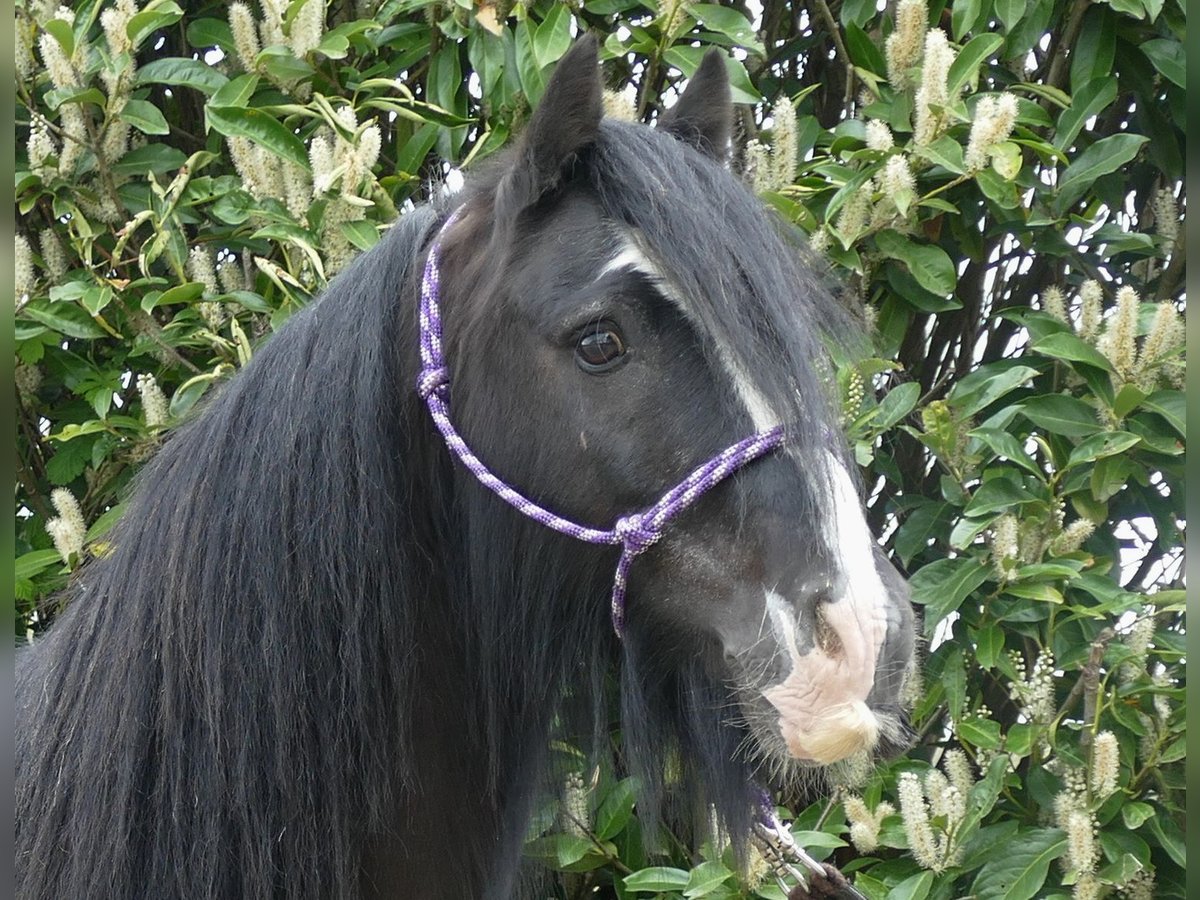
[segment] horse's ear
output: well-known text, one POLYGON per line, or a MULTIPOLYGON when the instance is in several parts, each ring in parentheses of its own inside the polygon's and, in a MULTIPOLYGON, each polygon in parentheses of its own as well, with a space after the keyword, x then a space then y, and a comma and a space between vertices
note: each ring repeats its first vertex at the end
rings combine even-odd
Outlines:
POLYGON ((674 106, 660 117, 658 127, 672 134, 718 161, 724 162, 727 158, 733 123, 733 108, 727 70, 721 53, 714 48, 706 53, 683 93, 674 106))
POLYGON ((514 205, 523 209, 557 184, 566 165, 583 149, 595 142, 603 112, 597 40, 590 33, 575 43, 559 61, 547 85, 543 96, 523 134, 511 168, 501 183, 498 205, 514 205))

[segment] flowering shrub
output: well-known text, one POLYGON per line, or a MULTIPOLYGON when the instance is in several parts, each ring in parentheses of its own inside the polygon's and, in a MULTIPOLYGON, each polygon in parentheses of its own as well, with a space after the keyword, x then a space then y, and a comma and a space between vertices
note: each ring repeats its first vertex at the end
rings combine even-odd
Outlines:
MULTIPOLYGON (((870 498, 870 516, 924 612, 925 676, 911 698, 918 743, 906 757, 876 768, 852 759, 831 774, 826 792, 786 797, 801 844, 839 865, 873 898, 1183 897, 1183 356, 1183 6, 1175 0, 1082 3, 901 0, 885 13, 866 0, 768 4, 753 22, 741 5, 606 0, 554 3, 262 0, 261 4, 120 0, 60 7, 44 0, 17 0, 16 318, 18 461, 16 594, 18 638, 34 635, 53 614, 52 595, 88 556, 101 555, 131 475, 212 386, 247 363, 259 341, 320 290, 401 211, 506 144, 539 97, 550 69, 581 28, 604 33, 609 114, 652 120, 711 45, 725 48, 741 127, 733 164, 765 201, 804 232, 872 333, 873 353, 839 360, 836 388, 870 498)), ((782 897, 760 856, 739 867, 716 835, 692 849, 640 818, 618 751, 600 763, 558 746, 569 775, 561 797, 536 813, 527 854, 559 874, 569 897, 609 884, 619 896, 782 897)))

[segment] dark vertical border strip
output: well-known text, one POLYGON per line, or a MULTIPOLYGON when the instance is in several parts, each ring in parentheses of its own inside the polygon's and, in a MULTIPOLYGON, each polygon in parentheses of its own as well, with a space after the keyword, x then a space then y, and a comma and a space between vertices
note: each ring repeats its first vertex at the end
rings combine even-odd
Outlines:
MULTIPOLYGON (((0 365, 4 374, 4 382, 1 419, 4 427, 4 445, 10 448, 6 458, 10 461, 4 466, 7 496, 14 497, 15 410, 13 405, 14 317, 14 270, 15 196, 14 191, 15 145, 14 141, 0 141, 0 169, 9 215, 4 217, 4 233, 0 241, 0 296, 6 298, 6 311, 0 331, 0 365)), ((14 733, 13 657, 14 601, 13 597, 15 524, 13 516, 5 514, 0 539, 0 578, 4 586, 4 633, 11 636, 1 640, 3 684, 0 706, 3 722, 0 732, 0 782, 3 786, 3 812, 0 822, 5 845, 12 847, 14 830, 14 772, 13 755, 14 733)), ((15 131, 15 30, 0 27, 0 57, 10 61, 6 69, 2 116, 11 137, 15 131)), ((14 885, 13 858, 6 851, 0 858, 0 885, 14 885)), ((15 0, 2 0, 10 27, 15 19, 15 0)))
MULTIPOLYGON (((1187 870, 1188 896, 1200 898, 1200 830, 1194 810, 1200 785, 1200 741, 1195 730, 1197 717, 1190 714, 1190 710, 1200 710, 1200 683, 1193 677, 1186 686, 1186 704, 1188 712, 1188 752, 1186 768, 1187 787, 1192 799, 1187 806, 1194 811, 1188 816, 1187 851, 1193 863, 1187 870)), ((1195 527, 1200 518, 1200 462, 1191 456, 1185 465, 1187 533, 1186 544, 1186 574, 1188 586, 1187 612, 1189 621, 1200 608, 1200 540, 1195 527), (1197 592, 1190 589, 1192 584, 1199 586, 1197 592)), ((1190 139, 1200 123, 1200 108, 1194 100, 1200 96, 1200 36, 1194 30, 1186 37, 1187 89, 1194 99, 1188 106, 1185 189, 1187 197, 1200 196, 1200 145, 1190 139)), ((1200 348, 1200 316, 1188 310, 1186 314, 1187 353, 1188 367, 1186 383, 1186 414, 1190 431, 1194 431, 1200 418, 1200 372, 1191 364, 1200 348)), ((1200 226, 1190 224, 1190 206, 1185 213, 1186 251, 1189 257, 1200 255, 1200 226)), ((1188 661, 1193 662, 1200 658, 1200 632, 1189 631, 1186 642, 1188 661)), ((1189 266, 1185 272, 1188 299, 1200 284, 1200 266, 1189 266)), ((1186 10, 1188 19, 1193 21, 1200 10, 1200 0, 1188 0, 1186 10)))

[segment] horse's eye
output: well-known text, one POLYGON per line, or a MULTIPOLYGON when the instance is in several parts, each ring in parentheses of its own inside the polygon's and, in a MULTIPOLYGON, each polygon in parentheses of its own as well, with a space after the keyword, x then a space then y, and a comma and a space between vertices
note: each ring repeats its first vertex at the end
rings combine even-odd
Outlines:
POLYGON ((580 368, 589 373, 597 373, 606 371, 614 367, 625 355, 626 349, 620 334, 612 323, 600 322, 588 328, 579 338, 576 349, 576 357, 580 368))

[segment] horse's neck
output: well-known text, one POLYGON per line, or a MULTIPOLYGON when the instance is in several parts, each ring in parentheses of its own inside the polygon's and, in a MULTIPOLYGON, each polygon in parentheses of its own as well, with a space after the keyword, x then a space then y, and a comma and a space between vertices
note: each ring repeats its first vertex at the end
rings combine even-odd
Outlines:
POLYGON ((366 850, 366 896, 417 898, 509 897, 516 874, 530 798, 546 740, 549 715, 542 721, 511 722, 512 731, 493 742, 479 729, 485 710, 473 682, 460 636, 436 625, 446 619, 427 617, 415 645, 420 648, 408 701, 411 781, 398 797, 394 834, 382 837, 366 850))

